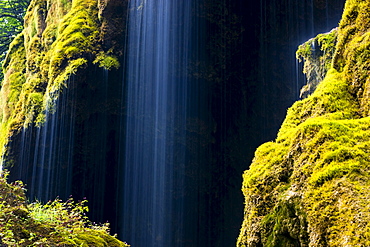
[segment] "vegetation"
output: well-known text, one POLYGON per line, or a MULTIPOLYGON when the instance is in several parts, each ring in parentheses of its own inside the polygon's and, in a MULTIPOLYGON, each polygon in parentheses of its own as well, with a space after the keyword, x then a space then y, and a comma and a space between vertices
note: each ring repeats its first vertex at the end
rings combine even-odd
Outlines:
MULTIPOLYGON (((1 0, 0 3, 0 66, 5 58, 7 50, 8 51, 10 44, 13 40, 23 29, 23 18, 30 1, 31 0, 1 0)), ((4 80, 3 79, 3 74, 0 70, 0 81, 4 80)))
POLYGON ((304 60, 303 73, 306 75, 307 83, 301 90, 300 96, 303 98, 313 93, 317 86, 324 78, 327 72, 331 67, 332 63, 332 59, 334 54, 337 41, 337 29, 333 29, 332 31, 324 34, 319 34, 318 36, 307 41, 303 44, 299 46, 296 55, 297 59, 300 61, 304 60))
MULTIPOLYGON (((96 0, 31 0, 24 16, 24 27, 23 16, 16 16, 22 24, 17 30, 21 32, 16 35, 8 47, 8 51, 3 62, 4 79, 2 83, 0 94, 0 156, 7 161, 0 163, 10 167, 14 163, 9 154, 10 150, 9 144, 22 128, 26 128, 30 125, 43 124, 45 111, 53 111, 54 105, 60 94, 68 85, 68 79, 71 75, 80 73, 88 66, 102 67, 106 69, 115 69, 120 66, 118 59, 113 53, 115 47, 103 43, 101 29, 104 18, 98 10, 104 9, 104 3, 96 0)), ((76 203, 71 199, 64 203, 57 199, 44 205, 40 203, 27 203, 24 192, 24 188, 22 182, 6 183, 6 175, 0 178, 0 246, 128 246, 108 234, 108 225, 97 226, 91 223, 85 215, 87 208, 84 201, 76 203)), ((16 2, 20 5, 24 1, 0 1, 0 5, 16 2)), ((0 18, 6 18, 0 12, 0 18)), ((3 13, 7 10, 2 8, 3 13)), ((105 29, 109 28, 106 23, 105 29)))
POLYGON ((109 234, 109 224, 97 225, 89 221, 85 213, 89 210, 85 205, 85 201, 78 202, 74 202, 72 198, 65 202, 60 201, 59 199, 43 204, 36 202, 31 204, 27 203, 25 195, 25 188, 21 182, 9 183, 6 180, 7 173, 0 177, 0 244, 8 246, 103 246, 109 247, 120 246, 125 247, 129 246, 109 234))
POLYGON ((337 38, 331 33, 320 35, 300 47, 297 53, 298 57, 312 58, 313 51, 312 41, 320 43, 321 50, 335 50, 332 60, 321 63, 322 69, 327 71, 325 77, 318 85, 314 92, 306 98, 295 103, 290 109, 275 141, 264 144, 258 148, 251 166, 243 175, 244 180, 242 190, 245 196, 245 216, 237 246, 241 247, 250 246, 370 246, 370 212, 368 204, 370 188, 369 151, 370 153, 369 83, 370 41, 369 37, 370 17, 370 1, 347 0, 342 20, 337 31, 337 38))
MULTIPOLYGON (((68 79, 72 74, 77 74, 89 66, 95 66, 110 70, 119 68, 120 64, 118 59, 114 52, 116 43, 110 41, 106 42, 102 39, 107 36, 108 27, 101 12, 105 3, 95 0, 74 0, 70 1, 62 0, 35 0, 30 3, 24 18, 24 29, 9 46, 9 51, 3 63, 4 77, 0 93, 0 103, 2 107, 0 114, 1 127, 0 136, 0 155, 5 158, 10 150, 5 149, 11 138, 23 128, 27 128, 30 124, 43 125, 46 111, 53 112, 55 103, 61 93, 68 85, 68 79), (113 44, 108 47, 107 43, 113 44)), ((11 158, 7 163, 11 166, 11 158)))

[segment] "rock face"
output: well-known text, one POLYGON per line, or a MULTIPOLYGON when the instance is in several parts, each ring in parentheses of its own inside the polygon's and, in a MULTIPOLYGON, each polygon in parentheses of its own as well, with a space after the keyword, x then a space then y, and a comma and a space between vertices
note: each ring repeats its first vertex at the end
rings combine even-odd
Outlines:
MULTIPOLYGON (((45 111, 52 112, 54 105, 60 94, 67 85, 67 79, 72 75, 90 74, 85 70, 88 66, 109 69, 116 69, 120 66, 119 59, 123 52, 124 15, 127 1, 105 0, 79 0, 67 1, 35 0, 31 2, 25 17, 25 26, 23 32, 16 37, 4 62, 3 68, 5 77, 1 89, 0 95, 2 113, 0 113, 1 123, 1 154, 8 156, 6 148, 10 139, 14 137, 22 128, 26 128, 30 125, 38 125, 45 121, 45 111)), ((11 157, 7 161, 11 166, 11 157)))
POLYGON ((299 47, 296 53, 297 59, 300 61, 304 60, 303 72, 306 76, 306 85, 301 89, 300 94, 300 98, 305 98, 314 92, 317 86, 324 78, 327 72, 331 67, 332 63, 331 62, 335 51, 335 47, 337 42, 337 29, 334 29, 328 33, 320 34, 316 37, 309 40, 303 44, 299 46, 299 47))
POLYGON ((106 179, 117 171, 116 156, 111 154, 115 148, 121 103, 123 69, 122 65, 127 4, 126 0, 32 0, 26 14, 24 30, 12 43, 3 67, 5 77, 0 92, 0 145, 1 165, 10 171, 9 181, 22 180, 27 186, 27 195, 30 200, 37 199, 44 202, 58 197, 65 201, 70 194, 79 199, 85 197, 89 199, 90 217, 95 222, 112 222, 115 218, 115 194, 118 187, 113 178, 106 179))
POLYGON ((253 246, 370 246, 370 217, 369 196, 370 188, 369 159, 370 144, 369 93, 370 37, 370 2, 362 0, 347 0, 342 18, 338 30, 336 49, 326 76, 318 85, 315 91, 304 99, 295 103, 289 110, 275 141, 263 144, 257 150, 250 169, 244 173, 242 190, 245 197, 245 216, 237 244, 238 247, 253 246))

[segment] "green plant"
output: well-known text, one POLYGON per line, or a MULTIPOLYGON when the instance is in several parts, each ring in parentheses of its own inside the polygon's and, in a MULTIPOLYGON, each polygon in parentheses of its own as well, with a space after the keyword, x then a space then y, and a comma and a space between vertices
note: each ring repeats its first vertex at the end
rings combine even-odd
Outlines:
POLYGON ((86 215, 88 208, 86 205, 86 200, 76 202, 71 198, 65 202, 56 199, 45 204, 39 202, 27 203, 24 185, 19 181, 12 183, 6 182, 8 173, 4 172, 0 178, 0 244, 6 244, 10 246, 86 246, 127 247, 128 245, 118 240, 109 234, 109 224, 104 224, 100 225, 91 222, 86 215))

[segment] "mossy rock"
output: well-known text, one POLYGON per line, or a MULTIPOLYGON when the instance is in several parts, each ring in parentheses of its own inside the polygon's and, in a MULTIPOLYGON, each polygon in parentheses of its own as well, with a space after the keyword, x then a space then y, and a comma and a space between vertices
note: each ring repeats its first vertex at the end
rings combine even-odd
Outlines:
POLYGON ((29 204, 26 199, 25 192, 25 188, 22 182, 7 183, 7 173, 3 172, 0 176, 0 243, 7 246, 76 246, 129 247, 126 243, 120 241, 115 237, 108 234, 109 228, 105 225, 101 226, 97 226, 91 223, 84 214, 88 208, 82 203, 75 203, 71 200, 66 202, 62 202, 58 199, 45 205, 38 203, 29 204))
MULTIPOLYGON (((369 92, 368 94, 370 59, 368 52, 370 45, 370 10, 370 1, 347 0, 342 20, 338 29, 337 41, 331 63, 326 61, 320 65, 327 71, 325 77, 317 86, 314 92, 306 98, 295 103, 289 110, 275 141, 264 144, 258 148, 249 170, 244 173, 242 190, 245 197, 245 216, 237 244, 241 247, 252 246, 370 246, 370 208, 368 204, 370 188, 370 174, 369 163, 370 143, 369 92)), ((335 39, 328 34, 317 36, 314 40, 325 39, 320 41, 328 49, 333 50, 335 39)), ((306 58, 312 56, 312 47, 302 46, 298 52, 300 56, 306 58)), ((305 44, 312 44, 313 40, 305 44)))
POLYGON ((327 72, 332 66, 332 61, 334 54, 336 46, 338 33, 336 28, 331 31, 327 33, 321 34, 307 41, 303 44, 299 46, 296 52, 296 56, 299 61, 304 61, 303 72, 306 76, 307 81, 305 86, 301 89, 300 94, 300 98, 305 98, 314 92, 317 86, 324 78, 327 72))
MULTIPOLYGON (((1 138, 0 149, 1 156, 9 162, 12 158, 6 156, 11 152, 5 148, 16 134, 30 125, 42 125, 45 118, 45 112, 53 112, 55 103, 64 89, 68 87, 68 80, 71 75, 77 75, 88 67, 101 67, 108 70, 120 68, 119 56, 122 56, 122 45, 110 37, 108 42, 107 29, 114 24, 108 23, 106 16, 114 17, 115 25, 119 22, 123 27, 124 13, 117 14, 112 6, 125 6, 126 2, 119 4, 114 0, 101 2, 97 0, 32 0, 25 16, 25 24, 23 32, 15 38, 11 45, 7 56, 3 64, 4 79, 0 94, 2 109, 0 113, 1 124, 0 133, 1 138)), ((115 30, 119 32, 116 26, 115 30)))
POLYGON ((96 230, 88 230, 85 232, 79 233, 73 238, 74 242, 79 246, 83 246, 110 247, 122 247, 129 246, 115 238, 109 235, 105 232, 96 230))

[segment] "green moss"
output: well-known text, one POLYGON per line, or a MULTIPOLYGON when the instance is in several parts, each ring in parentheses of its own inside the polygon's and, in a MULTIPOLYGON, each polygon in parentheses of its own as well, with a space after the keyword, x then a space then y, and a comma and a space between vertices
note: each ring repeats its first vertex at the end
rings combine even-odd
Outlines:
MULTIPOLYGON (((275 142, 266 143, 257 149, 253 162, 249 170, 244 173, 243 191, 246 198, 246 207, 245 228, 255 228, 260 230, 241 233, 238 244, 248 246, 261 242, 266 246, 295 246, 311 241, 312 236, 316 236, 321 245, 328 245, 327 239, 338 244, 329 246, 346 246, 344 239, 353 239, 352 246, 363 243, 348 231, 336 232, 339 224, 344 227, 358 217, 359 212, 369 218, 370 211, 363 207, 359 206, 349 214, 343 210, 342 206, 350 202, 360 205, 365 203, 362 198, 358 198, 351 188, 340 188, 346 191, 339 193, 334 193, 339 188, 332 186, 328 189, 329 185, 346 182, 350 185, 356 184, 360 181, 365 183, 359 186, 360 190, 368 190, 369 170, 367 165, 370 161, 368 154, 370 150, 370 118, 360 118, 356 110, 358 106, 354 97, 349 93, 342 73, 331 70, 324 81, 320 84, 314 94, 303 100, 294 104, 290 110, 275 142), (332 200, 336 200, 333 207, 332 200), (339 216, 341 220, 335 220, 339 216), (294 201, 292 205, 292 194, 294 201), (305 237, 301 238, 303 232, 305 237)), ((368 230, 362 229, 364 235, 368 230)))
POLYGON ((76 234, 73 240, 78 246, 84 246, 89 247, 87 246, 106 247, 117 247, 126 246, 128 245, 124 245, 119 241, 115 238, 109 235, 105 232, 103 231, 91 230, 87 230, 84 232, 76 234))
POLYGON ((11 136, 22 128, 31 124, 42 125, 45 118, 45 111, 54 111, 54 105, 60 94, 68 85, 67 81, 71 75, 76 74, 81 70, 94 63, 108 70, 120 67, 118 59, 112 52, 113 47, 102 47, 101 32, 102 28, 98 16, 99 1, 93 0, 32 0, 25 16, 25 27, 23 31, 12 43, 3 67, 5 77, 0 99, 4 106, 1 114, 2 124, 2 137, 1 154, 5 154, 5 147, 11 136))
POLYGON ((7 174, 2 173, 0 177, 0 236, 1 244, 5 244, 8 246, 87 246, 122 247, 127 247, 129 246, 109 234, 109 225, 98 226, 90 222, 85 215, 87 208, 84 204, 85 202, 76 203, 71 199, 64 203, 58 199, 45 204, 38 203, 28 204, 26 200, 24 185, 20 182, 16 182, 11 184, 6 181, 7 174))
MULTIPOLYGON (((318 85, 315 91, 305 99, 297 102, 288 110, 286 118, 278 134, 276 141, 267 143, 258 148, 249 170, 244 173, 242 190, 245 196, 245 216, 237 246, 368 246, 370 242, 370 210, 368 204, 370 189, 370 169, 368 165, 370 161, 370 119, 368 115, 370 107, 370 83, 368 70, 370 61, 369 53, 370 41, 369 35, 370 21, 370 1, 348 0, 338 32, 336 48, 331 65, 327 62, 320 64, 326 69, 332 66, 327 72, 325 77, 318 85)), ((333 50, 334 34, 318 35, 314 40, 324 49, 333 50)), ((312 41, 310 45, 304 44, 296 54, 304 58, 313 56, 312 41)))
POLYGON ((370 111, 369 103, 370 95, 369 78, 368 69, 370 65, 369 54, 369 34, 368 30, 370 25, 369 10, 370 12, 370 2, 357 0, 348 0, 345 5, 345 9, 338 34, 338 41, 337 50, 333 62, 334 67, 339 71, 344 71, 352 94, 356 96, 359 100, 361 108, 360 108, 362 116, 368 116, 370 111))
POLYGON ((282 170, 279 166, 282 162, 287 149, 279 143, 268 142, 260 146, 257 150, 255 154, 255 158, 252 166, 250 170, 246 171, 243 176, 244 180, 243 185, 244 190, 257 190, 261 192, 267 192, 263 190, 271 190, 280 180, 284 179, 284 174, 282 174, 282 170), (258 183, 264 184, 268 179, 270 186, 269 188, 256 186, 258 183))
MULTIPOLYGON (((13 41, 10 45, 7 55, 3 64, 3 69, 5 73, 8 68, 9 68, 11 60, 14 63, 16 63, 12 65, 14 66, 23 64, 18 61, 21 61, 25 59, 24 41, 24 37, 23 33, 20 33, 13 41)), ((23 66, 20 67, 24 67, 24 64, 23 66)))
POLYGON ((93 63, 96 64, 100 65, 98 66, 109 70, 110 70, 113 68, 118 69, 120 66, 120 64, 117 57, 113 55, 107 55, 106 53, 102 52, 100 52, 97 56, 93 63))
POLYGON ((314 91, 319 83, 323 80, 327 72, 331 67, 337 41, 337 29, 333 29, 332 31, 324 34, 320 34, 299 46, 296 52, 296 56, 299 61, 305 60, 304 61, 303 73, 306 75, 307 83, 301 90, 301 96, 302 98, 306 97, 314 91))
MULTIPOLYGON (((55 103, 63 90, 68 87, 68 80, 71 75, 78 74, 88 66, 92 66, 96 63, 106 69, 119 68, 118 58, 113 54, 113 47, 102 47, 101 30, 101 24, 98 18, 98 0, 32 0, 25 16, 25 26, 23 32, 14 39, 3 64, 4 78, 0 94, 0 99, 2 107, 0 115, 0 150, 2 159, 1 163, 11 167, 14 162, 10 153, 9 144, 12 139, 22 128, 26 128, 30 125, 42 125, 45 120, 45 111, 54 112, 55 103)), ((105 225, 99 226, 92 223, 84 215, 86 208, 82 205, 69 202, 64 203, 57 200, 44 205, 37 203, 31 205, 26 203, 22 185, 9 185, 0 175, 0 242, 12 246, 127 246, 108 233, 109 228, 105 225)))
POLYGON ((57 30, 57 25, 55 24, 51 24, 47 26, 42 35, 43 45, 45 48, 46 49, 50 49, 52 44, 56 41, 58 35, 57 30))
POLYGON ((266 215, 261 221, 261 225, 262 229, 261 236, 262 241, 265 243, 264 246, 279 246, 283 247, 288 246, 294 247, 295 246, 307 246, 307 228, 306 215, 301 206, 299 200, 295 198, 286 197, 278 203, 276 207, 274 207, 270 214, 266 215))
POLYGON ((343 119, 354 119, 359 117, 358 110, 358 104, 355 98, 349 93, 349 86, 345 80, 343 74, 339 73, 333 69, 331 69, 323 81, 318 86, 315 92, 306 99, 297 102, 288 110, 286 118, 283 123, 278 135, 277 142, 284 142, 287 138, 291 138, 290 135, 294 132, 294 128, 309 119, 318 117, 328 119, 338 120, 343 119))
POLYGON ((9 76, 10 86, 10 92, 8 100, 8 104, 13 104, 11 103, 17 102, 20 91, 22 87, 22 86, 26 80, 24 73, 20 72, 14 72, 9 76))

